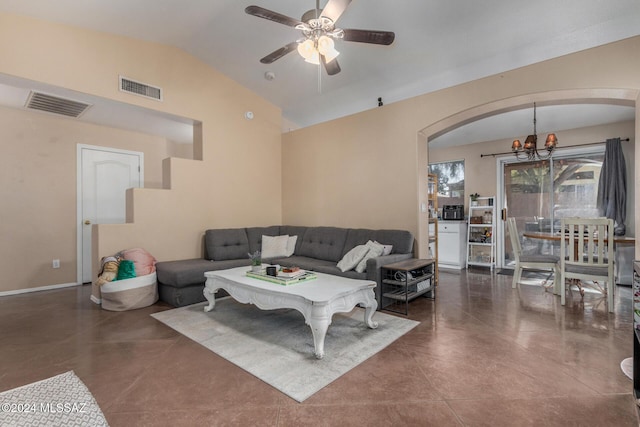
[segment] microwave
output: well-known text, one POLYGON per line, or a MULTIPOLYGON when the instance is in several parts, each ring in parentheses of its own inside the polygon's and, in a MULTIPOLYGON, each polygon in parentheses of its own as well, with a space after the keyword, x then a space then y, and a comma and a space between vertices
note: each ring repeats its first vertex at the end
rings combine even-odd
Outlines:
POLYGON ((442 213, 442 220, 464 220, 464 205, 444 205, 442 213))

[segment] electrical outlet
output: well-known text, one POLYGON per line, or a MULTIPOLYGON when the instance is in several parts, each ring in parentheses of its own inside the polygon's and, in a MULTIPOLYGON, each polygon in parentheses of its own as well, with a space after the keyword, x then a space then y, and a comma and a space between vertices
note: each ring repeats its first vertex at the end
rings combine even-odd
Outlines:
POLYGON ((58 259, 54 259, 52 262, 52 267, 56 269, 59 268, 60 268, 60 260, 58 259))

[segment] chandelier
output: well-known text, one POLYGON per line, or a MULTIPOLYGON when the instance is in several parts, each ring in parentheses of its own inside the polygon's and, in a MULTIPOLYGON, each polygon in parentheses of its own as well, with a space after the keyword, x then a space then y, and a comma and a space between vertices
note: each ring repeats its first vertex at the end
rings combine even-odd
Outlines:
POLYGON ((524 145, 517 139, 512 142, 512 150, 513 152, 519 160, 531 160, 542 159, 542 160, 550 158, 557 145, 558 140, 555 134, 553 133, 548 134, 546 140, 544 147, 547 153, 542 155, 538 152, 537 147, 536 118, 536 105, 534 101, 533 134, 526 137, 524 145))
MULTIPOLYGON (((332 20, 323 16, 313 19, 309 19, 307 22, 299 24, 295 28, 303 31, 305 38, 298 41, 298 53, 308 62, 316 65, 320 65, 320 54, 324 58, 324 62, 328 63, 335 59, 339 54, 335 47, 333 38, 340 38, 344 37, 344 32, 340 29, 336 29, 332 20)), ((305 20, 307 13, 302 19, 305 20)))

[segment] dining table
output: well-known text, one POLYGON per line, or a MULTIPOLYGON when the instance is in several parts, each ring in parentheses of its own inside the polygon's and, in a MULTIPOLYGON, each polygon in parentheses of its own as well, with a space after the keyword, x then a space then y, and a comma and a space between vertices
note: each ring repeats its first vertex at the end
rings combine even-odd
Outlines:
MULTIPOLYGON (((635 250, 635 238, 627 236, 614 236, 613 240, 615 245, 615 269, 616 283, 619 285, 631 286, 633 278, 633 265, 635 250)), ((546 241, 559 242, 561 238, 561 234, 559 231, 555 232, 525 231, 522 236, 532 239, 536 239, 546 241)), ((608 243, 608 238, 605 238, 605 242, 608 243)))

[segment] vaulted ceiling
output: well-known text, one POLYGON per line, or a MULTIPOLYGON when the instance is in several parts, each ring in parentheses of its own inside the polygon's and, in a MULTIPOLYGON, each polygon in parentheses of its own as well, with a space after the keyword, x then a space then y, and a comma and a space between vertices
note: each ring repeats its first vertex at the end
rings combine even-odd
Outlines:
MULTIPOLYGON (((295 51, 268 65, 258 62, 263 56, 301 37, 300 30, 246 14, 243 9, 252 4, 298 19, 308 10, 315 7, 315 0, 120 0, 99 1, 63 0, 0 0, 0 11, 24 15, 176 46, 190 53, 279 106, 290 128, 303 127, 376 107, 380 96, 385 104, 626 38, 640 34, 640 2, 636 0, 536 0, 465 0, 353 0, 336 24, 341 28, 386 30, 395 32, 395 41, 390 47, 337 40, 338 58, 342 71, 334 76, 329 76, 317 66, 306 63, 295 51)), ((633 108, 592 106, 590 114, 616 121, 633 118, 633 108)), ((562 106, 566 123, 558 126, 565 129, 575 127, 570 106, 562 106)), ((488 129, 500 128, 493 123, 488 129)), ((489 133, 487 139, 498 139, 489 133)), ((320 9, 327 1, 321 0, 320 9)), ((579 114, 584 119, 585 109, 579 114)))

